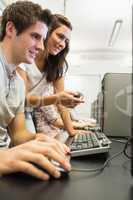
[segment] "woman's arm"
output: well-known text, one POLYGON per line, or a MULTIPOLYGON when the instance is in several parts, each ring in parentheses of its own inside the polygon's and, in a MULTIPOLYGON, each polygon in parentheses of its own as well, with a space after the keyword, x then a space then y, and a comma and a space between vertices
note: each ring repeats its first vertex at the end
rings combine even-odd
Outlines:
POLYGON ((56 95, 52 95, 47 97, 44 97, 36 95, 28 95, 29 87, 29 80, 28 73, 26 72, 27 71, 18 66, 17 69, 17 71, 24 81, 26 90, 26 101, 28 105, 33 106, 40 104, 50 105, 55 103, 57 98, 57 96, 56 95))
POLYGON ((53 125, 59 128, 64 128, 62 129, 66 128, 64 126, 64 122, 63 124, 62 118, 58 118, 53 122, 52 123, 53 125))
POLYGON ((76 98, 73 96, 77 93, 73 92, 67 92, 63 91, 49 96, 41 96, 33 95, 35 96, 28 95, 29 85, 29 78, 27 72, 19 67, 17 67, 17 71, 23 79, 25 84, 26 90, 26 102, 27 106, 44 106, 54 104, 61 104, 68 107, 74 107, 80 103, 84 103, 83 102, 81 99, 77 98, 76 98))
MULTIPOLYGON (((58 109, 62 119, 62 124, 63 122, 64 127, 68 132, 70 135, 75 135, 76 131, 74 129, 70 115, 70 114, 69 110, 65 107, 61 105, 57 105, 58 109)), ((61 78, 54 82, 53 87, 54 85, 54 92, 57 93, 63 91, 64 91, 64 77, 61 78)), ((61 121, 58 122, 61 124, 61 121)))

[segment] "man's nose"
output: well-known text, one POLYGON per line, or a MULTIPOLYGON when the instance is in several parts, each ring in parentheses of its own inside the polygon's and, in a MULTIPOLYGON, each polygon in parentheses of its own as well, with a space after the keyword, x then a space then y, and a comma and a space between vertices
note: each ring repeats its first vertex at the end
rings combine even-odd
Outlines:
POLYGON ((44 43, 43 39, 39 41, 38 40, 37 47, 38 50, 42 50, 43 52, 44 48, 44 43))

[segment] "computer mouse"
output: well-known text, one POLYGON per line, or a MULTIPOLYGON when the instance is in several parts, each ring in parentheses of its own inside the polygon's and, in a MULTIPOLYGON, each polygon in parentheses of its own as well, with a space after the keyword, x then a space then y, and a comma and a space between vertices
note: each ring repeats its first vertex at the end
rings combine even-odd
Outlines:
POLYGON ((61 178, 64 177, 68 176, 69 172, 70 171, 66 170, 61 166, 60 165, 59 163, 53 160, 51 161, 52 163, 52 165, 53 163, 56 168, 61 174, 61 178))
POLYGON ((70 171, 65 170, 65 169, 60 166, 55 168, 57 169, 57 171, 58 169, 61 174, 60 178, 63 178, 68 177, 70 171))
MULTIPOLYGON (((58 162, 51 160, 52 164, 54 164, 56 168, 60 173, 61 174, 60 178, 63 178, 68 176, 69 172, 70 171, 65 170, 63 167, 62 168, 58 162)), ((50 175, 47 170, 43 168, 39 165, 34 163, 32 163, 35 167, 43 171, 48 174, 49 174, 50 177, 50 179, 54 179, 54 178, 51 174, 50 175)))

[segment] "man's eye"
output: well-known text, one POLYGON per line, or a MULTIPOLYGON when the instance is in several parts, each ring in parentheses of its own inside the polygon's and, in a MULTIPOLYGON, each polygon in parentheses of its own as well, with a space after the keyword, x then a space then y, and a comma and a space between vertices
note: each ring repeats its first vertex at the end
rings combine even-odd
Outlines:
POLYGON ((37 40, 41 39, 40 38, 40 35, 36 34, 31 34, 32 38, 33 38, 37 40))

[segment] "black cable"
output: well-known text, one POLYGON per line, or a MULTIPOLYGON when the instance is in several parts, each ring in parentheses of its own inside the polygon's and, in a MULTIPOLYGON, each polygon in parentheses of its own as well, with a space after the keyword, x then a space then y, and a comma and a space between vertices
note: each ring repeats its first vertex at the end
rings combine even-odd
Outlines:
POLYGON ((130 137, 125 145, 123 152, 126 157, 130 159, 133 157, 131 156, 127 153, 127 149, 130 144, 131 146, 131 142, 133 142, 133 137, 130 137))
POLYGON ((126 138, 122 140, 120 139, 112 139, 111 137, 111 141, 118 142, 124 144, 126 144, 128 139, 126 138), (125 140, 127 141, 124 141, 125 140))
POLYGON ((96 168, 92 169, 94 168, 91 169, 87 168, 75 168, 73 166, 71 171, 84 172, 95 172, 104 170, 104 169, 108 164, 111 160, 123 153, 123 150, 115 154, 106 160, 104 164, 100 167, 96 168))
MULTIPOLYGON (((84 172, 92 172, 103 171, 104 169, 108 164, 111 160, 123 153, 124 153, 125 156, 129 158, 131 158, 127 153, 127 148, 130 143, 133 138, 129 138, 127 142, 126 143, 124 142, 120 142, 125 144, 124 146, 124 149, 116 153, 106 160, 104 164, 100 167, 96 168, 92 169, 94 168, 91 169, 87 168, 75 168, 73 166, 71 171, 84 172)), ((113 141, 119 142, 121 141, 119 140, 115 140, 113 141)))

